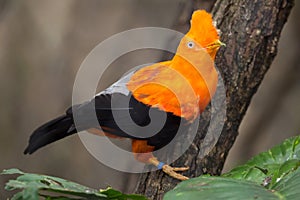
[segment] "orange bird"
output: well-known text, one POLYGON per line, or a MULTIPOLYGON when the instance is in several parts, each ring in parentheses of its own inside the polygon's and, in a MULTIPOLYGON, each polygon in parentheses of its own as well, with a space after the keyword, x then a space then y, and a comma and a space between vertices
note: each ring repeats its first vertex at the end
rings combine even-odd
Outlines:
POLYGON ((187 34, 183 37, 172 60, 162 62, 141 68, 121 78, 117 85, 115 83, 107 89, 101 92, 88 102, 70 107, 65 114, 54 119, 37 128, 30 137, 28 145, 23 154, 30 154, 34 152, 38 149, 48 144, 80 131, 86 130, 91 133, 116 138, 128 138, 132 139, 132 151, 136 160, 156 166, 163 171, 173 177, 182 180, 189 179, 175 171, 187 171, 187 167, 174 168, 159 161, 152 153, 152 152, 165 146, 174 138, 181 122, 187 128, 194 123, 196 119, 209 103, 216 90, 218 79, 218 75, 213 62, 218 49, 224 43, 220 42, 218 32, 213 23, 212 16, 205 11, 200 10, 193 13, 191 21, 191 27, 187 34), (114 116, 122 115, 124 108, 120 108, 123 102, 130 102, 126 109, 129 111, 131 119, 136 125, 145 126, 150 123, 149 110, 161 114, 166 114, 166 122, 158 133, 149 137, 142 137, 146 133, 137 132, 137 129, 132 128, 130 134, 122 129, 114 116), (89 120, 91 111, 96 112, 98 123, 94 124, 89 120), (74 118, 74 113, 85 122, 75 127, 74 118), (118 100, 112 104, 112 99, 118 100))

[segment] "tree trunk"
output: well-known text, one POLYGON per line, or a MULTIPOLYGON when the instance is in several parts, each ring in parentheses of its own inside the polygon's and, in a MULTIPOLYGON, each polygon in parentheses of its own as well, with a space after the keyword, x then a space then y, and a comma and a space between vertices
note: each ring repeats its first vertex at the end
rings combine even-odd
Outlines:
MULTIPOLYGON (((201 114, 199 129, 197 135, 189 149, 172 165, 177 166, 189 165, 190 170, 184 174, 190 177, 195 177, 205 173, 216 175, 220 175, 227 155, 235 140, 238 134, 238 129, 252 98, 270 66, 277 52, 277 47, 281 31, 286 21, 293 6, 294 0, 228 0, 226 1, 218 0, 212 10, 217 26, 221 31, 221 41, 226 43, 226 47, 219 50, 216 60, 216 65, 224 82, 226 90, 226 115, 225 119, 220 118, 220 111, 209 108, 201 114), (214 132, 218 132, 219 126, 217 122, 226 120, 220 135, 207 135, 210 139, 204 141, 208 127, 213 128, 214 132), (215 144, 213 148, 207 153, 206 147, 215 144), (210 120, 212 115, 215 120, 210 120)), ((162 199, 164 193, 178 185, 178 181, 166 175, 161 171, 146 173, 141 175, 136 189, 136 193, 143 194, 152 199, 162 199)), ((192 4, 196 5, 202 0, 194 0, 192 4)), ((222 99, 220 93, 216 98, 222 99)), ((222 102, 218 101, 220 104, 222 107, 222 102)), ((185 20, 186 23, 190 20, 185 20)))

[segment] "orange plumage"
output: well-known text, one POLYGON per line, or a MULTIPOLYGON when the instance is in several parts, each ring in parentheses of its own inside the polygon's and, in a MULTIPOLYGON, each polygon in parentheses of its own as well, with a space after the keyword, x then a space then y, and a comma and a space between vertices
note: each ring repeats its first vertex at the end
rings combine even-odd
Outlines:
POLYGON ((128 83, 127 86, 137 100, 153 107, 156 107, 164 111, 173 113, 174 115, 182 117, 188 120, 194 120, 205 108, 214 94, 217 86, 217 74, 213 60, 218 49, 219 39, 216 28, 213 25, 211 15, 204 11, 195 11, 192 17, 191 24, 191 29, 181 41, 174 57, 171 61, 158 63, 144 68, 136 72, 128 83), (192 48, 187 45, 193 44, 192 48))

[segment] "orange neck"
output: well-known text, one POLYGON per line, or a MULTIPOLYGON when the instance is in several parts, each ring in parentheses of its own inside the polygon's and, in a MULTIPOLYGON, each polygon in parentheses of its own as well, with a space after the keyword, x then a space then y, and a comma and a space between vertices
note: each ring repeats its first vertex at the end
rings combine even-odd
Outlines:
MULTIPOLYGON (((199 104, 200 112, 202 112, 210 101, 216 90, 217 85, 218 81, 218 74, 215 68, 214 62, 208 54, 198 55, 198 57, 194 57, 194 56, 187 61, 187 59, 184 59, 180 56, 176 54, 172 60, 170 67, 174 69, 184 76, 185 79, 189 82, 197 96, 201 97, 199 98, 199 104)), ((187 57, 189 56, 184 56, 187 57)))

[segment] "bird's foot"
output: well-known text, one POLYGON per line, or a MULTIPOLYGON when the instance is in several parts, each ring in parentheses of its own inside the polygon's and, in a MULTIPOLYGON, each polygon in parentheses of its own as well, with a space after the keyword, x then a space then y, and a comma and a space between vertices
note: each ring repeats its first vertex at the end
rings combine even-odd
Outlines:
POLYGON ((174 178, 180 180, 188 180, 189 178, 185 176, 178 173, 177 172, 185 171, 189 169, 189 167, 172 167, 168 165, 164 164, 166 165, 163 165, 162 169, 165 173, 174 178))
POLYGON ((154 165, 159 169, 162 169, 165 173, 174 178, 180 180, 185 180, 189 179, 189 178, 178 173, 176 172, 180 172, 185 171, 189 169, 189 167, 172 167, 168 165, 158 161, 155 157, 153 157, 149 159, 149 162, 154 165))

